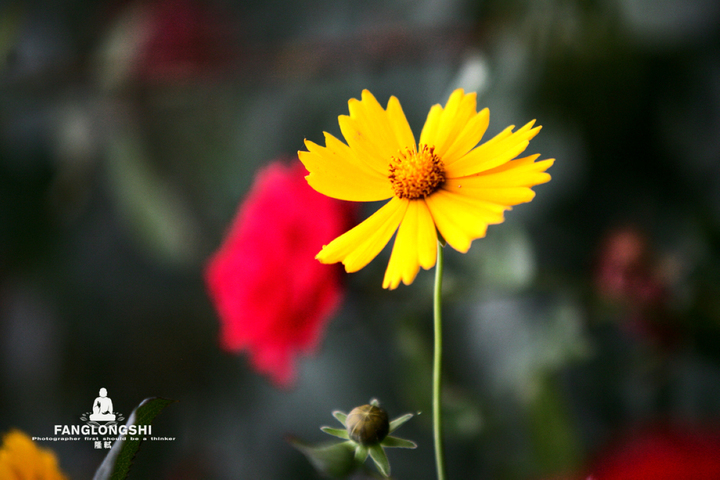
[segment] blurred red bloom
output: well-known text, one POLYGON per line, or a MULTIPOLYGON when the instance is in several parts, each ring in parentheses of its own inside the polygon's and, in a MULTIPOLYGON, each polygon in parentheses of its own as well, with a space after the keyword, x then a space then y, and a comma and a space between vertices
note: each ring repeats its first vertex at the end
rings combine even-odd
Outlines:
POLYGON ((668 308, 668 301, 671 294, 667 269, 655 252, 647 236, 636 227, 629 226, 612 229, 605 237, 600 250, 594 274, 596 290, 601 297, 612 304, 625 307, 628 316, 624 320, 624 327, 638 337, 665 347, 671 347, 679 341, 681 336, 668 308))
POLYGON ((597 480, 720 480, 720 432, 695 431, 664 428, 656 428, 638 433, 617 444, 598 460, 596 466, 586 478, 597 480))
POLYGON ((608 299, 635 304, 652 303, 663 297, 663 287, 653 273, 650 246, 646 237, 638 229, 631 227, 614 229, 605 238, 600 252, 598 266, 596 273, 596 282, 599 292, 608 299))
POLYGON ((339 305, 344 292, 341 280, 342 270, 336 265, 324 265, 314 259, 321 247, 346 230, 353 219, 354 208, 351 204, 332 199, 316 192, 308 185, 304 177, 307 173, 299 161, 290 167, 279 161, 271 164, 259 172, 249 193, 242 203, 224 242, 207 264, 205 278, 209 293, 219 315, 221 326, 221 345, 229 351, 247 350, 255 370, 268 375, 277 386, 289 386, 295 378, 295 363, 297 355, 315 351, 325 326, 339 305))
POLYGON ((229 27, 219 12, 215 12, 206 4, 193 0, 156 0, 146 6, 145 42, 139 51, 136 66, 136 73, 138 78, 149 82, 188 79, 210 74, 224 65, 230 59, 229 42, 229 27))

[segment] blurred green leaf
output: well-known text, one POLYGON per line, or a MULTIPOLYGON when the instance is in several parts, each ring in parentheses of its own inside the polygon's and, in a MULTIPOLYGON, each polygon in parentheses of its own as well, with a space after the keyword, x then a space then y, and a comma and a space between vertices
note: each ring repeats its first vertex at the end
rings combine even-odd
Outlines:
MULTIPOLYGON (((126 479, 134 458, 138 451, 143 440, 143 436, 132 437, 126 434, 125 440, 117 440, 96 472, 92 480, 122 480, 126 479)), ((145 425, 151 425, 154 419, 166 406, 176 401, 167 399, 154 397, 143 400, 140 404, 131 414, 126 424, 129 428, 132 425, 142 426, 145 425)))
POLYGON ((529 425, 537 462, 542 474, 552 474, 571 471, 579 467, 581 462, 582 454, 576 428, 571 418, 566 400, 563 396, 556 378, 550 375, 546 375, 540 384, 540 388, 529 409, 529 425))
POLYGON ((5 67, 13 49, 16 45, 18 38, 18 33, 22 24, 23 17, 22 12, 17 5, 12 4, 4 6, 0 11, 0 71, 5 67))
POLYGON ((116 205, 124 219, 131 235, 144 249, 146 253, 170 264, 184 265, 197 260, 199 240, 198 228, 185 199, 175 185, 154 169, 140 139, 128 134, 124 136, 120 135, 109 145, 107 169, 111 191, 116 205))

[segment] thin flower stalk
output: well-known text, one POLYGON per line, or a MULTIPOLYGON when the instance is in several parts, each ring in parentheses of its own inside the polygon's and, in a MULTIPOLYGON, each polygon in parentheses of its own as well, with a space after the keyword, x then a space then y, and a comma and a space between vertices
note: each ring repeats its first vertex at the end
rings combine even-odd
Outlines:
POLYGON ((442 360, 442 302, 441 298, 442 288, 443 264, 443 256, 442 243, 438 240, 437 247, 437 260, 434 293, 434 307, 433 311, 434 323, 434 343, 433 366, 433 379, 432 398, 434 442, 437 474, 438 480, 445 480, 445 471, 444 450, 442 432, 442 411, 441 396, 442 380, 441 376, 442 360))

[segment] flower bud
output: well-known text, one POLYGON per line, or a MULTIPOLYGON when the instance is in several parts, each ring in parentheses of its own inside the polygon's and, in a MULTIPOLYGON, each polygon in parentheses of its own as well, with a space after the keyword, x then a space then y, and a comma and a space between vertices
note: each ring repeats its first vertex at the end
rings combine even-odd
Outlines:
POLYGON ((369 404, 354 408, 348 415, 346 421, 346 425, 349 437, 357 443, 364 445, 372 445, 380 443, 389 433, 389 420, 387 412, 378 406, 369 404))

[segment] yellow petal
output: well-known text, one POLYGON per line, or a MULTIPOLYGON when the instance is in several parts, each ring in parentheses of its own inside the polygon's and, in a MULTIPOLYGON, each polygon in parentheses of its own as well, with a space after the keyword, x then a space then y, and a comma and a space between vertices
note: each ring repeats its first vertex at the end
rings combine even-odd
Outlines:
POLYGON ((353 151, 346 145, 328 133, 325 133, 327 147, 323 147, 310 141, 305 141, 308 152, 302 151, 298 152, 298 157, 310 173, 306 178, 309 184, 317 191, 331 197, 351 201, 375 201, 390 198, 393 194, 390 183, 388 179, 358 160, 353 151))
POLYGON ((362 101, 353 101, 349 102, 350 117, 358 121, 362 126, 365 132, 384 150, 387 155, 394 155, 400 147, 395 136, 388 117, 387 113, 371 93, 367 90, 362 90, 362 101))
POLYGON ((417 145, 429 145, 434 146, 435 144, 429 142, 429 139, 433 139, 436 137, 438 128, 443 110, 439 103, 431 107, 420 135, 420 139, 417 145))
POLYGON ((405 146, 400 144, 397 139, 387 113, 368 90, 363 90, 362 95, 362 100, 352 99, 348 102, 350 116, 340 116, 338 120, 343 135, 351 148, 359 153, 360 157, 380 173, 387 174, 390 158, 405 146))
POLYGON ((463 89, 457 89, 452 94, 445 108, 442 113, 435 138, 428 139, 431 144, 435 146, 435 153, 445 159, 446 152, 455 142, 459 135, 469 122, 476 114, 476 96, 475 92, 465 95, 463 89))
POLYGON ((466 179, 472 179, 473 187, 478 188, 529 187, 548 182, 551 177, 545 171, 554 163, 554 159, 548 159, 538 162, 533 161, 540 156, 536 154, 509 162, 493 169, 486 171, 471 177, 463 177, 466 179))
POLYGON ((470 175, 497 167, 509 161, 524 151, 533 137, 538 133, 541 127, 532 128, 535 121, 531 121, 516 132, 510 134, 511 126, 492 139, 469 152, 454 162, 446 162, 446 175, 450 178, 455 178, 470 175))
POLYGON ((531 201, 536 194, 528 187, 491 187, 483 186, 481 182, 477 182, 478 175, 456 179, 447 179, 442 188, 449 191, 457 191, 475 198, 494 203, 510 206, 531 201))
POLYGON ((442 141, 447 136, 449 125, 449 120, 451 116, 455 116, 457 112, 464 95, 464 91, 461 89, 456 89, 450 96, 444 108, 440 107, 436 128, 432 129, 432 134, 425 137, 421 144, 426 144, 435 147, 436 151, 440 148, 442 141))
POLYGON ((431 215, 424 200, 415 200, 410 202, 399 227, 388 266, 384 277, 383 288, 395 289, 401 281, 408 286, 413 282, 421 265, 424 269, 428 269, 435 265, 436 259, 437 236, 435 226, 431 215))
MULTIPOLYGON (((323 131, 326 145, 329 152, 333 154, 332 161, 337 161, 338 157, 365 173, 379 179, 386 179, 386 175, 379 173, 360 158, 344 143, 332 135, 323 131)), ((352 177, 355 173, 351 173, 346 176, 352 177)))
POLYGON ((358 271, 369 263, 383 248, 387 244, 403 218, 409 202, 393 197, 390 201, 367 219, 352 229, 335 239, 322 249, 316 257, 321 263, 333 263, 341 261, 345 266, 347 272, 358 271))
POLYGON ((487 129, 489 122, 489 110, 485 108, 470 119, 458 135, 454 142, 442 156, 443 161, 448 164, 458 159, 467 153, 479 143, 487 129))
POLYGON ((435 224, 447 243, 457 250, 464 253, 468 251, 472 240, 485 236, 488 224, 494 224, 501 223, 504 219, 503 213, 508 207, 489 202, 456 192, 451 192, 441 188, 425 199, 433 218, 435 224))
POLYGON ((398 143, 402 148, 406 147, 415 149, 416 145, 414 136, 405 115, 399 102, 395 96, 391 96, 388 102, 387 110, 387 114, 398 143))
POLYGON ((338 122, 343 136, 350 147, 360 159, 379 174, 387 176, 390 157, 386 149, 380 146, 364 131, 364 127, 356 120, 348 116, 342 115, 338 117, 338 122))

